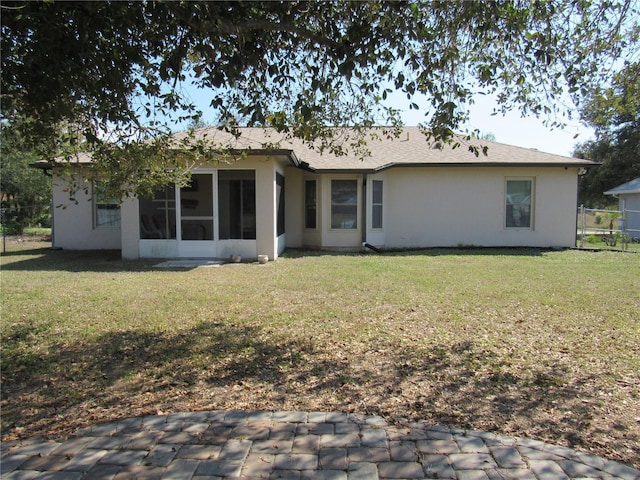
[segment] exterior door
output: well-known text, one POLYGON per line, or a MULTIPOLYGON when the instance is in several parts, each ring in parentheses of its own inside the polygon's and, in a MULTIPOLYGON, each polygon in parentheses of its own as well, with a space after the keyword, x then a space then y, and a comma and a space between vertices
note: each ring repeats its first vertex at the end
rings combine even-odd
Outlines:
POLYGON ((200 173, 192 175, 190 184, 181 188, 179 193, 180 209, 180 231, 179 235, 181 256, 215 256, 215 238, 214 177, 213 173, 200 173))

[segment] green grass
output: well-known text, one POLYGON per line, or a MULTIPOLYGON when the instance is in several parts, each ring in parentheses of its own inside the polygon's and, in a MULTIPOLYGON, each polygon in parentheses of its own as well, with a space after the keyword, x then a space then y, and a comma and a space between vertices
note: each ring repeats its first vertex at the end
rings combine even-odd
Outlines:
MULTIPOLYGON (((25 227, 23 231, 23 236, 51 236, 51 227, 25 227)), ((0 226, 0 234, 4 234, 4 227, 0 226)), ((8 235, 12 235, 11 231, 8 235)))
POLYGON ((167 411, 227 408, 337 410, 380 414, 391 420, 403 417, 532 437, 587 450, 640 466, 640 256, 631 253, 521 250, 432 250, 379 255, 332 255, 297 251, 264 266, 250 264, 168 271, 151 268, 153 261, 122 262, 115 253, 52 251, 22 244, 2 257, 2 434, 5 439, 38 434, 63 435, 79 427, 120 417, 167 411))
POLYGON ((51 228, 49 227, 26 227, 24 230, 24 235, 39 236, 44 236, 51 235, 51 228))

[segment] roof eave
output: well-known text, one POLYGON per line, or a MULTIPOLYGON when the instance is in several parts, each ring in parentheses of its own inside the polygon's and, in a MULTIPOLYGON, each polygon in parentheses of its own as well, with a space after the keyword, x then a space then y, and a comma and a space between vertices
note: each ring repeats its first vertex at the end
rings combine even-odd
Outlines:
POLYGON ((305 168, 305 170, 320 174, 372 174, 379 173, 394 168, 426 168, 449 167, 466 168, 475 167, 496 167, 537 168, 544 167, 567 168, 586 168, 596 166, 592 163, 526 163, 483 162, 483 163, 466 162, 458 163, 444 163, 404 162, 402 163, 389 163, 378 167, 360 168, 305 168))
POLYGON ((638 190, 623 190, 617 191, 614 189, 603 192, 606 195, 614 195, 612 196, 621 195, 636 194, 640 194, 640 189, 638 190))
POLYGON ((41 160, 29 164, 27 165, 31 168, 45 170, 49 170, 53 168, 53 164, 50 162, 46 160, 41 160))

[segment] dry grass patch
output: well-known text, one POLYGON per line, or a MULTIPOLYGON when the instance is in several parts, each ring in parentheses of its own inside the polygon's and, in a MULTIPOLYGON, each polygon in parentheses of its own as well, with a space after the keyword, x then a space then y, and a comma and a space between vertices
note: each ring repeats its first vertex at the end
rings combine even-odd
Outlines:
POLYGON ((264 266, 246 264, 172 271, 154 270, 149 262, 122 262, 113 254, 34 250, 11 252, 2 258, 2 435, 5 440, 36 435, 61 436, 93 423, 148 413, 209 409, 274 409, 333 410, 380 414, 393 421, 410 418, 530 437, 577 448, 640 466, 640 294, 640 257, 632 254, 524 250, 434 251, 362 256, 350 255, 293 254, 264 266))

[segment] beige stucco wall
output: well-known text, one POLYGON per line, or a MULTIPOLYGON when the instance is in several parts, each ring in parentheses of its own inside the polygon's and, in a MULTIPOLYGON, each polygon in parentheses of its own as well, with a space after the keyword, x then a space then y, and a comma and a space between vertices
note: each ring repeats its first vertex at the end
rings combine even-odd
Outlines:
POLYGON ((286 197, 285 212, 285 226, 286 236, 285 247, 298 248, 303 245, 302 236, 303 238, 304 213, 304 188, 303 171, 294 167, 287 167, 284 169, 285 181, 285 193, 286 197))
POLYGON ((276 183, 275 176, 276 168, 274 162, 267 159, 259 159, 250 161, 242 164, 243 168, 255 168, 256 174, 256 250, 254 258, 258 255, 268 255, 269 259, 273 259, 277 258, 276 219, 276 183))
POLYGON ((67 190, 68 184, 65 178, 54 174, 52 185, 53 189, 53 247, 69 250, 117 249, 121 248, 120 228, 114 228, 104 227, 94 228, 92 192, 91 185, 87 183, 88 193, 81 190, 74 193, 73 197, 77 202, 70 199, 70 194, 67 190))
POLYGON ((366 225, 362 222, 363 175, 312 174, 307 172, 288 175, 287 192, 288 196, 287 247, 344 248, 360 248, 362 244, 362 228, 366 228, 366 241, 372 245, 388 248, 411 248, 453 246, 514 246, 569 247, 575 244, 575 229, 577 189, 577 169, 557 167, 538 168, 520 167, 483 167, 475 168, 449 167, 408 167, 389 169, 379 173, 366 175, 367 191, 366 225), (351 231, 331 230, 330 225, 330 183, 333 178, 357 178, 359 183, 358 229, 351 231), (533 229, 505 228, 505 195, 506 179, 528 178, 534 181, 534 198, 533 229), (304 229, 304 182, 307 178, 318 181, 318 228, 313 230, 304 229), (383 229, 371 229, 372 180, 383 180, 383 229))
POLYGON ((137 198, 127 198, 121 206, 121 254, 123 259, 131 260, 139 258, 139 207, 137 198))
MULTIPOLYGON (((568 247, 574 245, 577 189, 577 172, 576 168, 484 167, 473 168, 451 167, 407 167, 390 169, 374 175, 367 175, 366 240, 374 245, 389 248, 408 248, 469 245, 486 246, 511 246, 568 247), (507 178, 532 178, 535 184, 533 223, 532 229, 505 229, 505 182, 507 178), (371 183, 372 179, 383 180, 383 229, 371 231, 371 183)), ((359 174, 314 174, 290 167, 271 157, 250 157, 231 165, 224 164, 204 166, 202 172, 211 172, 217 169, 254 169, 256 173, 256 240, 233 240, 217 241, 214 249, 200 244, 201 255, 193 255, 192 244, 175 240, 146 240, 146 256, 170 257, 211 255, 224 258, 232 253, 240 253, 247 259, 263 253, 275 260, 284 247, 359 248, 362 243, 362 230, 365 226, 362 210, 364 176, 359 174), (330 180, 337 178, 353 178, 358 180, 359 200, 357 230, 331 230, 330 180), (315 179, 318 185, 317 198, 318 219, 316 230, 304 229, 304 181, 308 179, 315 179), (276 170, 285 176, 285 235, 277 237, 276 170)), ((76 193, 77 205, 69 200, 69 193, 62 191, 67 185, 59 178, 54 178, 54 246, 66 249, 122 249, 123 258, 137 258, 141 257, 138 203, 135 199, 126 199, 121 208, 121 229, 93 228, 93 205, 90 194, 76 193)))
POLYGON ((286 246, 293 248, 326 248, 347 249, 360 248, 362 244, 362 230, 363 226, 362 209, 362 174, 314 174, 309 172, 287 169, 287 203, 286 246), (331 229, 331 183, 332 179, 354 179, 358 181, 358 204, 357 229, 331 229), (305 211, 304 207, 305 197, 305 184, 306 180, 316 180, 316 202, 317 216, 315 229, 305 229, 305 211))
POLYGON ((455 167, 435 167, 431 168, 398 168, 387 171, 385 175, 385 187, 388 193, 384 207, 385 233, 385 246, 395 248, 475 245, 480 246, 574 246, 577 190, 577 171, 573 169, 555 168, 519 168, 485 167, 476 169, 455 167), (504 224, 505 212, 505 183, 507 178, 531 178, 535 181, 533 224, 531 229, 507 229, 504 224))

